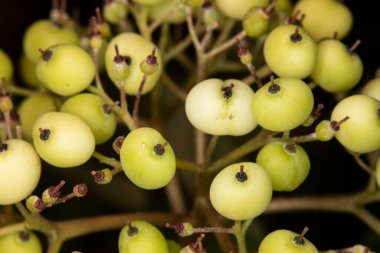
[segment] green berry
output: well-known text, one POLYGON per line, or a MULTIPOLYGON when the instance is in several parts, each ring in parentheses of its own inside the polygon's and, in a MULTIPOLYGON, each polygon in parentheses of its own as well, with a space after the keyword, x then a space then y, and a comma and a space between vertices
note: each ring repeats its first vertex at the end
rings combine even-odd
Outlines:
POLYGON ((233 220, 247 220, 255 218, 265 211, 272 198, 272 185, 270 177, 263 167, 255 163, 249 162, 242 163, 236 163, 228 166, 219 172, 213 180, 211 184, 209 194, 211 203, 218 213, 227 218, 233 220))
MULTIPOLYGON (((9 56, 4 50, 0 49, 0 67, 1 65, 0 72, 0 78, 5 78, 6 82, 8 83, 12 80, 13 76, 14 68, 11 58, 9 56)), ((1 84, 0 86, 1 88, 1 84)))
POLYGON ((42 245, 39 239, 34 232, 30 231, 22 231, 18 232, 14 232, 4 235, 0 237, 0 252, 9 253, 42 253, 43 251, 42 245))
POLYGON ((235 1, 227 0, 216 0, 215 3, 220 12, 229 18, 238 20, 242 20, 248 11, 250 9, 256 7, 262 7, 268 4, 270 0, 233 0, 235 1))
POLYGON ((244 17, 242 21, 243 28, 246 32, 249 37, 256 38, 262 35, 268 30, 269 24, 269 17, 267 13, 260 7, 256 7, 249 10, 249 11, 244 17))
POLYGON ((127 177, 137 186, 144 189, 157 189, 166 186, 171 181, 175 174, 176 166, 175 154, 170 145, 157 130, 147 127, 141 127, 130 132, 125 138, 121 147, 120 154, 120 159, 122 167, 127 177))

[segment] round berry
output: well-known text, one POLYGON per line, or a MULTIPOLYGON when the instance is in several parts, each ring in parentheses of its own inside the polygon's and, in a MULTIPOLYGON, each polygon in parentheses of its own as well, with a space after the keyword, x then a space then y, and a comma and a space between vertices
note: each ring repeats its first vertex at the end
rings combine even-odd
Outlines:
POLYGON ((236 136, 246 134, 252 131, 257 125, 252 115, 252 111, 251 106, 254 93, 252 89, 246 84, 238 80, 230 79, 224 81, 220 79, 213 78, 207 79, 195 85, 191 90, 186 98, 185 107, 187 117, 193 126, 206 133, 216 135, 232 135, 236 136))
POLYGON ((256 7, 262 7, 268 4, 270 0, 216 0, 215 3, 220 12, 229 18, 230 18, 238 20, 242 20, 249 9, 256 7))
POLYGON ((7 205, 22 201, 30 195, 35 189, 39 181, 41 173, 41 160, 34 148, 30 143, 20 139, 10 139, 12 140, 0 141, 0 205, 7 205))
POLYGON ((138 252, 161 253, 169 253, 169 252, 166 240, 160 230, 153 225, 145 221, 138 220, 131 222, 122 228, 120 232, 118 241, 119 249, 119 253, 133 253, 138 252))
POLYGON ((273 131, 287 131, 295 128, 301 125, 309 116, 313 109, 314 104, 314 100, 312 92, 307 84, 300 79, 294 78, 278 78, 273 80, 272 80, 259 89, 254 95, 252 102, 252 110, 253 116, 257 123, 264 128, 273 131))
POLYGON ((105 103, 102 98, 97 95, 92 94, 88 93, 82 93, 73 96, 67 99, 63 104, 60 109, 60 111, 72 114, 77 116, 87 123, 91 129, 94 135, 96 144, 100 144, 104 143, 110 139, 114 134, 116 130, 117 124, 115 115, 112 111, 110 106, 105 103))
POLYGON ((261 148, 257 155, 256 162, 264 168, 268 173, 272 182, 273 190, 278 191, 294 191, 307 177, 310 170, 310 160, 305 150, 299 144, 293 144, 283 141, 277 141, 266 144, 263 148, 261 148))
POLYGON ((95 76, 95 65, 91 57, 85 50, 78 46, 74 45, 65 44, 51 47, 41 53, 42 54, 37 62, 36 69, 37 77, 45 86, 58 95, 67 96, 76 94, 87 88, 93 80, 95 76))
MULTIPOLYGON (((10 82, 13 77, 14 68, 13 65, 12 61, 9 56, 4 50, 0 49, 0 78, 6 78, 4 79, 8 82, 10 82)), ((0 86, 1 88, 1 83, 0 86)))
POLYGON ((272 198, 272 186, 270 177, 266 171, 258 164, 250 162, 246 162, 242 163, 236 163, 228 166, 219 172, 213 180, 211 184, 209 194, 211 203, 218 213, 227 218, 233 220, 247 220, 255 218, 265 211, 272 198))
POLYGON ((77 116, 68 113, 60 112, 50 112, 42 115, 35 123, 33 127, 33 143, 40 157, 53 166, 65 168, 78 166, 88 161, 91 157, 95 149, 95 138, 89 126, 81 119, 77 116))
POLYGON ((380 77, 376 77, 366 82, 363 86, 360 92, 361 94, 369 96, 374 98, 380 101, 380 77))
POLYGON ((25 253, 41 253, 43 252, 42 245, 39 239, 34 232, 30 231, 21 231, 19 232, 13 232, 6 235, 1 236, 0 239, 0 252, 25 253))
POLYGON ((356 94, 347 97, 340 101, 334 108, 331 115, 331 121, 335 121, 337 122, 349 116, 349 119, 341 125, 339 129, 335 134, 336 139, 348 150, 359 153, 366 153, 374 151, 380 148, 380 101, 368 96, 360 94, 356 94))
POLYGON ((173 179, 176 169, 176 161, 174 152, 170 145, 157 130, 147 127, 141 127, 130 132, 125 138, 122 144, 120 152, 120 160, 124 171, 127 177, 137 186, 144 189, 157 189, 165 186, 173 179))

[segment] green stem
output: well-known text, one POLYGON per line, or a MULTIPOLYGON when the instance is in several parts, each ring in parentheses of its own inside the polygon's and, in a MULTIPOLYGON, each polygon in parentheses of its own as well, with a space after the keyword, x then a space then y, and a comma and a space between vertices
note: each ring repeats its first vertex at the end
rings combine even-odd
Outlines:
POLYGON ((95 158, 101 163, 103 163, 112 166, 114 168, 116 168, 121 167, 121 163, 117 159, 105 156, 105 155, 98 153, 100 152, 94 151, 93 156, 95 158))
POLYGON ((237 242, 239 253, 247 253, 245 235, 245 231, 243 231, 242 226, 242 221, 235 221, 235 222, 232 229, 233 229, 235 237, 236 237, 237 241, 237 242))

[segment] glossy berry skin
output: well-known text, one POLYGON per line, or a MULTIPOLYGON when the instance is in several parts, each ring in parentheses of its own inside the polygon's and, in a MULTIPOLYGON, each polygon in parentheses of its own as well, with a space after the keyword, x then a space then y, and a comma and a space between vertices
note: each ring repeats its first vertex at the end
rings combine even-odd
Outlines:
POLYGON ((136 220, 138 221, 133 221, 128 225, 124 226, 122 230, 120 231, 118 243, 119 247, 119 253, 135 253, 139 252, 160 253, 169 253, 166 240, 160 230, 153 225, 145 221, 136 220), (131 225, 133 229, 131 232, 131 225))
POLYGON ((273 131, 287 131, 295 128, 301 125, 309 116, 313 109, 314 102, 313 95, 309 87, 302 80, 295 78, 278 78, 273 81, 278 86, 274 86, 270 81, 266 84, 255 93, 252 102, 252 110, 253 116, 257 123, 264 128, 273 131))
POLYGON ((95 75, 95 65, 90 55, 83 49, 78 46, 66 44, 64 45, 57 45, 50 48, 46 52, 51 51, 51 57, 46 57, 43 55, 37 60, 36 71, 38 79, 49 89, 55 93, 62 96, 70 96, 79 93, 88 87, 94 79, 95 75))
POLYGON ((41 243, 37 236, 33 232, 29 231, 28 232, 24 231, 20 231, 22 232, 14 232, 0 237, 0 252, 19 253, 41 253, 43 252, 41 243))
POLYGON ((66 26, 58 25, 53 22, 49 20, 42 19, 34 22, 29 26, 24 34, 23 41, 23 51, 27 58, 32 62, 36 62, 40 56, 39 49, 45 50, 50 47, 59 44, 68 44, 79 45, 79 36, 72 27, 66 26))
POLYGON ((225 80, 211 78, 200 82, 193 87, 186 98, 185 107, 187 117, 193 126, 206 133, 214 135, 230 135, 237 136, 246 134, 252 131, 257 125, 252 115, 251 105, 254 93, 252 89, 246 84, 238 80, 233 79, 225 80))
POLYGON ((278 191, 293 191, 301 185, 308 176, 310 169, 310 160, 305 150, 299 144, 293 144, 283 141, 275 141, 267 144, 259 151, 255 162, 262 166, 268 173, 271 178, 273 190, 278 191))
MULTIPOLYGON (((146 57, 152 53, 153 48, 157 48, 154 44, 137 33, 125 32, 126 33, 121 33, 113 38, 108 44, 105 55, 105 64, 107 73, 111 80, 118 86, 114 72, 114 57, 116 56, 115 45, 117 45, 121 55, 129 58, 129 72, 127 76, 124 80, 125 83, 124 88, 127 94, 132 95, 136 95, 139 89, 143 77, 143 73, 140 68, 140 65, 142 61, 146 60, 146 57)), ((158 70, 148 77, 143 88, 142 95, 152 90, 156 84, 162 72, 162 62, 160 52, 156 49, 155 55, 157 58, 158 70)))
POLYGON ((249 37, 257 38, 258 37, 265 33, 268 29, 269 25, 269 18, 268 14, 264 12, 263 8, 259 7, 255 7, 255 8, 250 9, 244 17, 242 21, 243 28, 246 32, 249 37))
POLYGON ((233 220, 247 220, 255 218, 265 211, 272 198, 272 187, 271 180, 268 174, 260 165, 250 162, 242 162, 229 165, 218 173, 213 180, 211 184, 209 193, 210 199, 212 205, 218 213, 227 218, 233 220), (241 172, 241 166, 243 166, 243 171, 247 177, 244 180, 236 174, 241 172))
POLYGON ((369 96, 374 98, 380 101, 380 77, 376 77, 366 82, 363 86, 360 92, 361 94, 369 96))
POLYGON ((277 252, 286 253, 318 253, 318 249, 309 240, 304 237, 300 237, 300 235, 296 233, 286 229, 280 229, 272 232, 267 235, 262 241, 259 246, 258 253, 273 253, 277 252), (298 240, 294 238, 300 238, 298 240))
POLYGON ((351 12, 349 8, 343 3, 339 1, 333 0, 302 0, 297 2, 293 9, 293 14, 297 11, 305 15, 302 25, 307 32, 317 41, 326 38, 332 38, 335 32, 337 34, 337 39, 343 39, 350 31, 352 27, 353 21, 353 17, 351 12))
POLYGON ((161 188, 167 185, 174 176, 176 168, 176 163, 174 151, 171 147, 158 131, 152 128, 146 127, 140 127, 130 132, 125 138, 122 144, 120 152, 120 161, 123 169, 127 177, 137 186, 144 189, 151 190, 161 188), (164 145, 163 149, 157 150, 157 145, 164 145))
POLYGON ((68 113, 60 112, 49 112, 41 116, 35 123, 33 127, 33 143, 40 157, 53 166, 63 168, 73 167, 81 165, 90 159, 95 149, 95 138, 89 126, 81 119, 77 116, 68 113))
POLYGON ((335 134, 336 139, 347 149, 353 152, 360 153, 366 153, 374 151, 380 148, 380 101, 368 96, 360 94, 356 94, 347 97, 340 101, 334 108, 331 115, 331 121, 336 121, 338 122, 347 116, 350 118, 341 125, 339 130, 335 134))
POLYGON ((313 71, 317 58, 317 44, 308 34, 304 29, 295 25, 280 25, 273 29, 268 35, 264 43, 263 53, 265 61, 275 74, 281 77, 291 77, 303 79, 309 76, 313 71))
POLYGON ((19 119, 22 129, 23 138, 29 141, 32 141, 32 132, 33 126, 39 117, 48 112, 58 111, 60 102, 58 99, 49 95, 41 94, 24 98, 17 109, 18 115, 19 115, 19 119))
POLYGON ((60 111, 72 114, 77 116, 83 120, 91 129, 94 135, 96 144, 101 144, 107 141, 112 137, 116 130, 117 125, 116 118, 113 112, 108 107, 105 103, 102 98, 96 95, 89 93, 80 93, 82 94, 75 95, 67 99, 62 105, 60 111))
POLYGON ((39 181, 41 173, 41 160, 34 148, 30 143, 20 139, 12 139, 4 141, 0 148, 0 192, 0 205, 9 205, 23 200, 29 196, 35 189, 39 181), (6 149, 4 149, 4 145, 6 145, 6 149))
POLYGON ((215 3, 220 12, 229 18, 238 20, 242 20, 244 16, 248 11, 250 8, 257 7, 262 7, 268 4, 270 0, 216 0, 215 3))
POLYGON ((363 74, 363 64, 360 57, 355 53, 350 53, 348 49, 341 41, 334 39, 327 39, 318 43, 318 55, 315 67, 311 75, 312 79, 323 89, 328 92, 333 93, 348 91, 358 84, 363 74))
MULTIPOLYGON (((13 64, 9 56, 4 50, 0 49, 0 67, 1 65, 0 72, 0 78, 4 77, 8 83, 9 82, 10 82, 13 77, 13 75, 14 69, 13 64)), ((1 83, 0 86, 1 88, 1 83)))
POLYGON ((158 19, 164 15, 165 15, 173 8, 177 8, 177 10, 165 19, 165 22, 173 24, 179 24, 185 22, 186 18, 186 16, 184 10, 181 5, 184 3, 180 0, 166 0, 156 4, 149 6, 147 6, 148 10, 148 15, 151 20, 155 20, 158 19))

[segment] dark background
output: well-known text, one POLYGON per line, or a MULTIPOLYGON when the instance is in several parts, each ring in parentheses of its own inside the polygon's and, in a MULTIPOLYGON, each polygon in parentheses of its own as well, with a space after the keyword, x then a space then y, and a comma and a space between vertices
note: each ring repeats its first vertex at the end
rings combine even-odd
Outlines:
MULTIPOLYGON (((254 249, 261 237, 269 231, 279 228, 286 228, 301 232, 304 226, 309 226, 308 238, 314 242, 321 250, 344 247, 359 243, 366 244, 374 250, 380 250, 380 240, 369 228, 350 215, 318 213, 287 213, 275 215, 265 215, 254 222, 253 229, 249 234, 250 248, 254 249)), ((311 143, 304 146, 308 151, 312 161, 312 170, 309 177, 296 193, 301 194, 328 194, 353 192, 361 188, 367 180, 366 174, 357 167, 352 159, 335 140, 328 143, 311 143)), ((118 203, 126 200, 118 200, 116 196, 106 195, 116 193, 112 188, 118 189, 120 182, 113 183, 98 190, 96 197, 89 196, 78 201, 72 201, 47 211, 43 214, 52 219, 61 219, 99 214, 114 213, 128 211, 137 211, 139 207, 147 209, 165 210, 167 208, 159 203, 147 203, 142 199, 152 199, 156 196, 161 197, 161 192, 155 193, 147 193, 131 189, 137 193, 137 197, 130 197, 129 202, 134 202, 136 209, 131 208, 129 204, 118 203)), ((21 42, 25 29, 34 21, 41 18, 47 18, 51 4, 49 0, 2 0, 0 4, 0 47, 10 55, 14 63, 18 61, 22 48, 21 42)), ((362 43, 357 50, 364 64, 364 74, 359 87, 367 80, 373 77, 374 71, 379 67, 380 53, 380 38, 379 34, 380 18, 376 5, 376 1, 352 1, 344 1, 352 10, 354 17, 354 25, 352 31, 343 41, 348 45, 352 45, 356 39, 361 39, 362 43)), ((117 242, 118 230, 106 233, 100 233, 72 240, 65 244, 62 252, 70 252, 75 249, 90 253, 108 253, 117 252, 117 242)), ((102 5, 102 1, 69 0, 69 13, 74 12, 79 14, 81 22, 85 24, 90 16, 94 14, 94 8, 102 5)), ((45 175, 41 184, 41 189, 58 181, 57 175, 45 168, 45 175)), ((328 117, 331 106, 332 97, 321 93, 317 89, 321 102, 326 103, 327 107, 322 116, 328 117)), ((69 178, 76 174, 72 171, 62 171, 62 177, 69 178)), ((380 209, 378 205, 371 205, 371 211, 380 216, 380 209)), ((87 180, 83 177, 78 177, 76 181, 87 180)), ((97 187, 89 181, 90 187, 97 187)), ((173 236, 170 232, 168 236, 173 236)))

